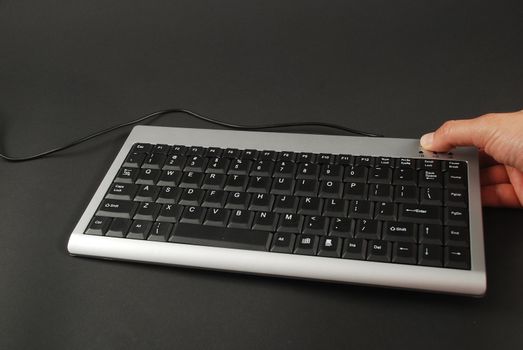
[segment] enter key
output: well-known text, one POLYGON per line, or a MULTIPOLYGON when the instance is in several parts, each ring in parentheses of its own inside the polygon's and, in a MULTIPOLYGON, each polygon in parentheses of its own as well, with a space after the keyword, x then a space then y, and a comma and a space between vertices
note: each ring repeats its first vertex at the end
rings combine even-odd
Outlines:
POLYGON ((407 222, 419 223, 424 224, 441 224, 443 216, 442 213, 442 209, 440 206, 420 205, 404 204, 400 204, 399 209, 399 216, 398 221, 407 222))

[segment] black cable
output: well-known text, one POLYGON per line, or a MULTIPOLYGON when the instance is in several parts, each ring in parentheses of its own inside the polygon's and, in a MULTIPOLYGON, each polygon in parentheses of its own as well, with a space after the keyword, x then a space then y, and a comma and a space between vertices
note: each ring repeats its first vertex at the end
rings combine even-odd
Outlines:
POLYGON ((67 149, 84 142, 115 130, 142 122, 146 120, 167 114, 178 113, 182 113, 215 125, 221 126, 232 129, 241 130, 259 130, 290 127, 313 126, 317 126, 341 130, 347 132, 363 136, 376 137, 384 137, 381 135, 352 129, 344 126, 331 123, 319 122, 278 123, 272 124, 253 125, 253 126, 229 123, 210 118, 188 110, 184 109, 173 108, 154 112, 143 116, 131 121, 113 126, 81 138, 63 146, 52 149, 35 155, 23 157, 12 157, 0 153, 0 158, 10 162, 20 162, 38 159, 67 149))

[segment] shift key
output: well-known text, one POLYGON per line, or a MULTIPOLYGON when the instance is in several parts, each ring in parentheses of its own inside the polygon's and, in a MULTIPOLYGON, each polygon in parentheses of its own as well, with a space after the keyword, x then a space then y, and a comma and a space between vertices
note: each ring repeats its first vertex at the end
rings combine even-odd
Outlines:
POLYGON ((110 199, 105 199, 100 206, 96 214, 98 216, 102 216, 124 218, 132 218, 137 206, 137 204, 131 201, 116 200, 110 199))
POLYGON ((422 205, 400 204, 399 209, 399 216, 398 221, 405 222, 409 222, 427 224, 442 224, 442 208, 438 206, 422 205))

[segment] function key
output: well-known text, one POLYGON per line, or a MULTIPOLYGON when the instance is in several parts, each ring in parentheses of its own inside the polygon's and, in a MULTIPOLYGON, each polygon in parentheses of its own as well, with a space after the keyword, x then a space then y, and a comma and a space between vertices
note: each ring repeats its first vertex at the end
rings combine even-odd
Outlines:
POLYGON ((355 159, 354 165, 357 166, 363 166, 370 167, 374 166, 374 157, 366 156, 357 156, 355 159))
POLYGON ((279 153, 277 161, 290 161, 294 162, 296 158, 296 154, 293 152, 283 151, 279 153))
POLYGON ((215 147, 211 147, 206 149, 205 154, 206 157, 218 157, 222 155, 223 150, 220 148, 215 147))
POLYGON ((150 153, 153 146, 154 145, 142 143, 136 143, 138 144, 134 144, 134 145, 131 152, 134 153, 138 154, 139 153, 150 153))
POLYGON ((158 144, 153 147, 152 152, 155 153, 164 154, 164 155, 169 153, 170 148, 171 147, 165 144, 158 144))
POLYGON ((241 154, 242 159, 249 160, 256 160, 258 155, 258 151, 254 149, 247 149, 243 151, 242 156, 241 154))
POLYGON ((229 158, 237 158, 239 157, 241 152, 239 149, 233 148, 228 148, 224 151, 223 155, 224 157, 229 158))
POLYGON ((395 159, 390 157, 378 157, 377 159, 376 157, 375 163, 377 167, 389 167, 393 168, 395 164, 395 159))
POLYGON ((170 154, 172 154, 185 155, 187 151, 187 147, 185 146, 179 145, 175 145, 171 147, 170 154))
POLYGON ((297 162, 300 163, 309 163, 314 161, 314 155, 311 153, 299 153, 297 156, 297 162))
POLYGON ((203 156, 205 152, 205 150, 203 147, 197 146, 191 146, 187 151, 187 155, 194 156, 203 156))
POLYGON ((259 160, 263 160, 276 161, 277 157, 277 153, 274 151, 269 150, 265 150, 261 152, 258 158, 259 160))
POLYGON ((414 159, 406 158, 399 158, 396 163, 396 167, 399 168, 406 168, 415 169, 415 161, 414 159))
POLYGON ((343 165, 352 165, 354 160, 352 155, 342 154, 343 155, 338 155, 336 158, 336 164, 343 165))
POLYGON ((416 168, 419 170, 429 170, 438 172, 441 171, 442 167, 442 161, 438 160, 430 159, 418 159, 416 162, 416 168))
POLYGON ((317 159, 317 163, 322 164, 329 164, 333 162, 335 157, 335 156, 331 154, 322 153, 318 155, 317 159))

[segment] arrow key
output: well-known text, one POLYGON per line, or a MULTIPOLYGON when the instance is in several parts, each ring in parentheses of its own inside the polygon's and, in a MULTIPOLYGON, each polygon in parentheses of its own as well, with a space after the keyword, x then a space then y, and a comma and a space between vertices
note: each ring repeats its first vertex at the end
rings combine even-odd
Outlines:
POLYGON ((448 268, 452 268, 470 270, 470 253, 468 248, 462 247, 455 247, 449 246, 445 248, 444 256, 445 258, 444 266, 448 268))
POLYGON ((393 249, 392 262, 396 263, 411 264, 416 264, 417 260, 417 247, 415 244, 411 243, 398 242, 393 244, 393 249))

